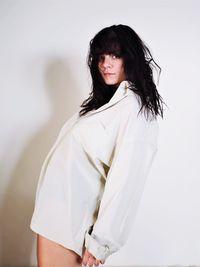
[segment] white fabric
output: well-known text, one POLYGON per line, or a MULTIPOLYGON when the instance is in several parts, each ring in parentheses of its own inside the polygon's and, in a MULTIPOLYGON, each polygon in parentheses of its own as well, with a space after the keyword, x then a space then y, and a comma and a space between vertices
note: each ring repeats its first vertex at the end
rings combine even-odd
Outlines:
POLYGON ((119 250, 127 242, 141 197, 146 179, 157 150, 157 143, 159 127, 157 120, 147 120, 142 112, 138 115, 140 107, 138 96, 128 88, 129 82, 124 80, 117 89, 109 102, 97 109, 90 112, 80 118, 77 111, 63 126, 55 143, 48 154, 43 164, 38 183, 34 210, 30 226, 32 230, 76 252, 82 257, 84 245, 99 260, 105 260, 113 253, 119 250))

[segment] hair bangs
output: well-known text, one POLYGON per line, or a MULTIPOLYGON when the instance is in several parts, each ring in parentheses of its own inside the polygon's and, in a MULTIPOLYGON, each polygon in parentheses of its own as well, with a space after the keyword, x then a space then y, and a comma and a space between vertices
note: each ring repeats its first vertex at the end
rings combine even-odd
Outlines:
POLYGON ((92 42, 92 57, 98 59, 100 55, 105 54, 113 54, 117 56, 118 57, 122 57, 122 46, 116 34, 117 33, 112 32, 106 33, 107 32, 103 33, 101 33, 103 34, 97 37, 99 38, 96 38, 95 42, 92 42))
POLYGON ((121 45, 115 40, 108 40, 105 42, 103 42, 101 46, 97 46, 94 52, 94 53, 97 57, 103 54, 111 54, 115 55, 119 57, 123 56, 122 55, 121 45))

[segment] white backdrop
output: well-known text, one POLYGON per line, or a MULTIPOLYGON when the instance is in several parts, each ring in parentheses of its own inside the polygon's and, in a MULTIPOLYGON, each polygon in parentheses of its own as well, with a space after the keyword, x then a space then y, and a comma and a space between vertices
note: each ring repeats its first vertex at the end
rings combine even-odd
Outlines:
POLYGON ((126 246, 107 260, 106 265, 173 265, 177 264, 190 265, 200 264, 200 172, 199 161, 200 137, 199 78, 199 47, 200 43, 199 32, 200 18, 198 1, 133 1, 118 1, 110 0, 92 1, 42 0, 38 1, 30 0, 0 0, 0 108, 1 112, 0 167, 0 217, 1 229, 0 234, 1 266, 28 266, 36 264, 34 235, 29 229, 38 177, 43 160, 54 141, 64 121, 75 112, 84 99, 88 96, 90 89, 89 73, 86 67, 86 57, 90 40, 101 28, 115 24, 126 24, 132 27, 150 47, 155 59, 162 68, 162 72, 159 87, 159 92, 168 106, 165 110, 164 120, 160 120, 159 149, 148 178, 130 240, 126 246))

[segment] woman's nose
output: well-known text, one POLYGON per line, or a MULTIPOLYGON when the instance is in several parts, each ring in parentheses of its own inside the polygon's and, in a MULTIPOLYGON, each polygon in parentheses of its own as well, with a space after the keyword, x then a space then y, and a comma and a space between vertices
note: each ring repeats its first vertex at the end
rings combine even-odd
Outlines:
POLYGON ((102 67, 107 68, 112 66, 112 64, 111 60, 108 55, 106 55, 103 60, 102 63, 102 67))

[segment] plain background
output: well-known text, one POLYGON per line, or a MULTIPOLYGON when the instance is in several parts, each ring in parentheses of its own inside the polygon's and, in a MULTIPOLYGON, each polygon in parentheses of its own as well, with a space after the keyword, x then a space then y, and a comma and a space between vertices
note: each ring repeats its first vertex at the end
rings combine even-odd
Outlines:
POLYGON ((0 0, 0 108, 1 112, 0 165, 0 220, 1 226, 0 239, 1 257, 0 266, 28 266, 36 264, 34 235, 29 228, 34 205, 35 191, 42 162, 53 143, 62 125, 79 107, 90 91, 90 79, 86 64, 86 58, 90 39, 103 27, 121 23, 131 26, 149 46, 156 61, 163 68, 158 89, 168 107, 165 107, 164 120, 160 119, 159 149, 148 178, 131 236, 127 245, 107 260, 106 265, 200 265, 200 182, 199 151, 200 147, 199 68, 199 51, 200 43, 199 32, 200 18, 199 14, 200 8, 199 1, 125 1, 103 0, 99 1, 29 0, 0 0))

